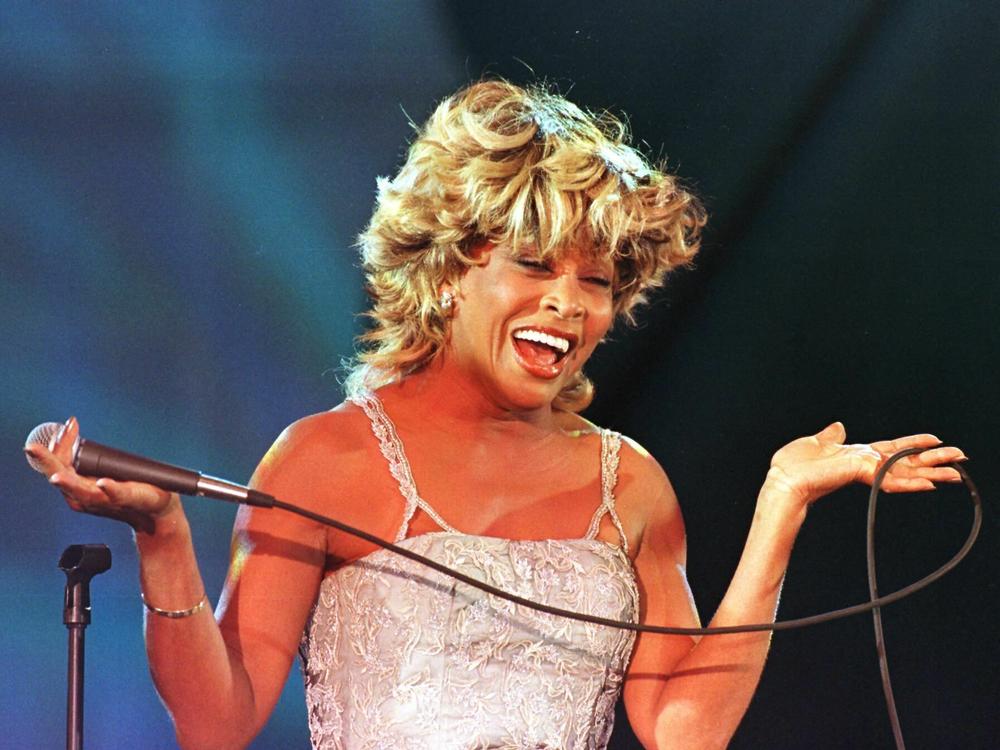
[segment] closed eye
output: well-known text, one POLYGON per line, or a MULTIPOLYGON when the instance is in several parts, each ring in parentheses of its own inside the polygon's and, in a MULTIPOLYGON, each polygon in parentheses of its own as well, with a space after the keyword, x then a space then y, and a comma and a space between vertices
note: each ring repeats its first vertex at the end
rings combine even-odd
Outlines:
POLYGON ((547 264, 539 260, 535 260, 528 258, 517 258, 516 263, 522 267, 538 271, 546 271, 550 270, 547 264))
MULTIPOLYGON (((527 270, 534 272, 538 272, 551 273, 553 269, 550 263, 530 257, 515 258, 514 260, 517 265, 527 270)), ((613 285, 612 281, 603 275, 582 277, 584 281, 604 289, 610 289, 613 285)))

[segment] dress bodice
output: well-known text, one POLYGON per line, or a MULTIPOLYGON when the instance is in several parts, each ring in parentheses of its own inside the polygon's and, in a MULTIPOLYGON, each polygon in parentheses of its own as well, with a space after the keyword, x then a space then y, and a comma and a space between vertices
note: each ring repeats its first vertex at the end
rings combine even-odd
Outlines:
MULTIPOLYGON (((542 613, 495 597, 382 548, 342 567, 325 578, 303 638, 303 665, 313 748, 325 750, 461 750, 476 748, 605 748, 612 729, 614 710, 634 640, 634 633, 542 613)), ((416 492, 402 446, 377 397, 367 393, 356 401, 365 410, 406 502, 397 544, 514 594, 549 605, 611 618, 635 621, 638 613, 638 593, 623 534, 621 548, 595 538, 600 521, 606 513, 621 531, 614 505, 619 436, 602 432, 602 499, 584 538, 522 541, 464 534, 450 527, 416 492), (417 506, 425 508, 444 530, 406 538, 409 522, 417 506)))

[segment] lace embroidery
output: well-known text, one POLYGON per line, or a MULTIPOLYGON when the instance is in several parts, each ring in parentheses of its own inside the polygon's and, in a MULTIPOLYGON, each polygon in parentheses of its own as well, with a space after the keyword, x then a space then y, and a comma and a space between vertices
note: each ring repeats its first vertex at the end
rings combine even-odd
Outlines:
POLYGON ((602 503, 593 516, 584 539, 595 539, 599 529, 600 523, 605 513, 609 514, 614 525, 620 534, 623 550, 627 556, 629 550, 628 541, 615 508, 615 502, 614 489, 617 483, 618 470, 620 454, 621 434, 608 430, 602 430, 601 434, 602 442, 601 463, 602 503))
MULTIPOLYGON (((304 637, 304 670, 310 727, 315 750, 373 750, 377 748, 408 748, 412 750, 465 750, 472 748, 595 750, 605 749, 613 727, 614 710, 634 641, 633 633, 539 613, 496 598, 382 549, 328 575, 321 585, 319 598, 304 637)), ((598 540, 516 541, 440 531, 407 538, 401 545, 497 586, 555 606, 634 621, 638 612, 638 594, 628 558, 617 548, 598 540)))
POLYGON ((410 523, 418 506, 422 509, 443 529, 456 533, 460 533, 451 526, 425 501, 418 494, 409 464, 394 425, 385 412, 379 398, 368 390, 348 399, 360 406, 368 417, 374 434, 378 440, 381 452, 388 462, 391 474, 397 481, 401 493, 406 501, 403 520, 394 540, 397 543, 405 538, 410 523))
MULTIPOLYGON (((302 655, 310 731, 314 750, 442 750, 556 748, 567 750, 603 750, 613 729, 614 711, 634 642, 634 633, 547 615, 494 597, 380 548, 326 576, 303 636, 302 655)), ((440 531, 397 540, 409 549, 506 590, 559 607, 634 622, 638 615, 638 591, 625 544, 617 548, 595 538, 521 541, 440 531)), ((355 400, 364 410, 408 506, 400 534, 404 535, 416 507, 423 507, 395 430, 376 398, 355 400)), ((602 434, 602 501, 590 525, 595 529, 606 512, 622 532, 613 508, 620 437, 608 432, 602 434)))
MULTIPOLYGON (((394 424, 385 412, 380 399, 372 391, 363 391, 348 399, 362 408, 368 418, 383 455, 387 460, 392 476, 396 479, 401 493, 405 501, 404 518, 393 541, 398 542, 405 538, 417 507, 421 508, 444 530, 455 533, 461 533, 445 521, 418 493, 409 463, 394 424)), ((596 539, 602 517, 609 514, 619 534, 624 552, 628 554, 628 541, 615 508, 614 489, 617 483, 621 438, 620 433, 601 429, 601 473, 602 499, 591 520, 583 539, 596 539)))

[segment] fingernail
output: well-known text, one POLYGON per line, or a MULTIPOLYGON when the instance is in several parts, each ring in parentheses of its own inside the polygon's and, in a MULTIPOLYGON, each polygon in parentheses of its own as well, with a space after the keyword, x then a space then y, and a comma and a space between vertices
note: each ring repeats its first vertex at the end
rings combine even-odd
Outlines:
POLYGON ((55 446, 60 442, 65 433, 67 429, 67 424, 63 424, 60 428, 55 434, 52 438, 49 443, 49 449, 54 450, 55 446))
POLYGON ((49 476, 48 480, 52 485, 59 486, 62 481, 62 479, 58 473, 55 473, 49 476))

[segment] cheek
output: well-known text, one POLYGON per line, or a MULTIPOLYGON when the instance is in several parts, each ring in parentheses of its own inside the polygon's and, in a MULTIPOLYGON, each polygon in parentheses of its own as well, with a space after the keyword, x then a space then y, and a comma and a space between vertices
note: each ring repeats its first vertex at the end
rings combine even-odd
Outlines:
POLYGON ((591 314, 586 324, 586 347, 581 351, 583 362, 588 359, 610 330, 613 320, 613 310, 610 302, 604 307, 592 308, 591 314))
POLYGON ((613 312, 609 303, 606 311, 598 309, 592 309, 585 327, 585 345, 577 353, 578 364, 582 366, 590 357, 608 332, 613 321, 613 312))
POLYGON ((495 283, 490 279, 478 275, 469 283, 463 283, 461 290, 462 297, 452 324, 452 340, 466 352, 477 352, 476 356, 484 356, 488 351, 495 355, 507 339, 509 320, 521 309, 522 297, 508 284, 495 283))
POLYGON ((590 329, 595 338, 595 341, 601 341, 610 329, 614 321, 614 308, 611 298, 607 297, 594 306, 592 310, 589 322, 590 329))

